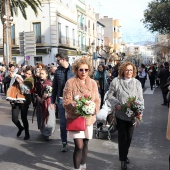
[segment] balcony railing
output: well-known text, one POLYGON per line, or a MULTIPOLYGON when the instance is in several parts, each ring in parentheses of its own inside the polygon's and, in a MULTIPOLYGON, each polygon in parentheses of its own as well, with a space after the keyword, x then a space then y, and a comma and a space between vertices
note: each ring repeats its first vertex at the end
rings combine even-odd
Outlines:
POLYGON ((36 43, 40 44, 44 44, 45 42, 45 36, 36 36, 36 43))
POLYGON ((60 36, 58 40, 58 43, 63 45, 70 46, 77 46, 78 44, 76 40, 74 39, 69 38, 65 36, 60 36))
POLYGON ((87 46, 83 44, 81 44, 81 51, 83 51, 87 52, 87 46))
POLYGON ((87 32, 87 26, 85 24, 81 23, 78 24, 78 29, 83 31, 87 32))

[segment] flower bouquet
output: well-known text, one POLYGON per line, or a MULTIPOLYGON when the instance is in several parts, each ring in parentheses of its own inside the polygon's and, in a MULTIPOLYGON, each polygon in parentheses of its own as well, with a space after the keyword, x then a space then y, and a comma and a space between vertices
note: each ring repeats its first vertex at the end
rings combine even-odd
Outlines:
POLYGON ((95 110, 95 104, 92 100, 91 102, 91 97, 88 95, 81 96, 77 95, 76 97, 75 95, 74 101, 72 105, 76 108, 76 114, 80 115, 81 116, 87 117, 93 114, 94 114, 95 110))
POLYGON ((132 124, 140 123, 142 121, 142 117, 144 108, 144 104, 140 101, 135 99, 137 98, 136 97, 130 97, 128 98, 126 103, 122 104, 122 107, 125 112, 125 114, 129 117, 131 117, 133 122, 135 122, 132 124))
POLYGON ((50 97, 52 96, 52 87, 50 86, 46 86, 44 93, 45 94, 49 95, 47 96, 50 97))

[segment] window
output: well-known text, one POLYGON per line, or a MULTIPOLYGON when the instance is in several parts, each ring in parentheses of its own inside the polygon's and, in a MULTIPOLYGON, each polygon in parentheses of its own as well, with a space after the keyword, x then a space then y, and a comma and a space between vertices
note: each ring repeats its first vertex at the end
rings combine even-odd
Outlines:
POLYGON ((36 65, 38 63, 42 63, 42 56, 38 56, 40 57, 34 57, 34 65, 36 65))
POLYGON ((12 57, 12 61, 16 64, 16 57, 12 57))
POLYGON ((69 36, 69 30, 67 25, 66 27, 66 40, 68 40, 69 36))
POLYGON ((88 20, 88 28, 90 28, 90 20, 88 20))
POLYGON ((75 47, 75 29, 72 29, 72 34, 73 44, 75 47))
POLYGON ((58 23, 58 33, 59 43, 62 43, 62 39, 61 41, 62 38, 61 29, 61 23, 58 23))
POLYGON ((33 31, 35 32, 36 38, 36 43, 41 43, 41 23, 39 22, 35 22, 37 23, 33 23, 33 31))
POLYGON ((12 25, 11 28, 11 43, 14 44, 15 44, 15 25, 12 25))

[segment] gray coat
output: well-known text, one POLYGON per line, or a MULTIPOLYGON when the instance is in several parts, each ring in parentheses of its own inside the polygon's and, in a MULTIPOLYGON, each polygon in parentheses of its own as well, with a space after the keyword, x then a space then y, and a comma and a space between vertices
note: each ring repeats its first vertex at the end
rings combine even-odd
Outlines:
MULTIPOLYGON (((135 97, 136 95, 136 99, 144 103, 143 94, 142 86, 141 85, 140 81, 134 78, 131 78, 131 80, 129 82, 124 79, 117 77, 113 79, 110 85, 108 93, 106 98, 108 106, 111 107, 112 110, 115 109, 115 106, 120 104, 126 103, 128 97, 135 97)), ((115 113, 117 118, 127 121, 131 121, 132 118, 129 118, 125 113, 125 111, 121 110, 116 110, 116 112, 115 113)))

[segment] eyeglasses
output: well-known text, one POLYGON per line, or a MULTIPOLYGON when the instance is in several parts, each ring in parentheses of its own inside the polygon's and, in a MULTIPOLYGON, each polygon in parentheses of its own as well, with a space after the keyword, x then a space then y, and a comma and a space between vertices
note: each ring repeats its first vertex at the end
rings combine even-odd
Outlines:
POLYGON ((133 70, 131 69, 129 70, 125 70, 125 72, 133 72, 133 70))
POLYGON ((79 68, 78 71, 83 72, 85 71, 86 72, 90 71, 88 70, 90 69, 83 69, 79 68))

